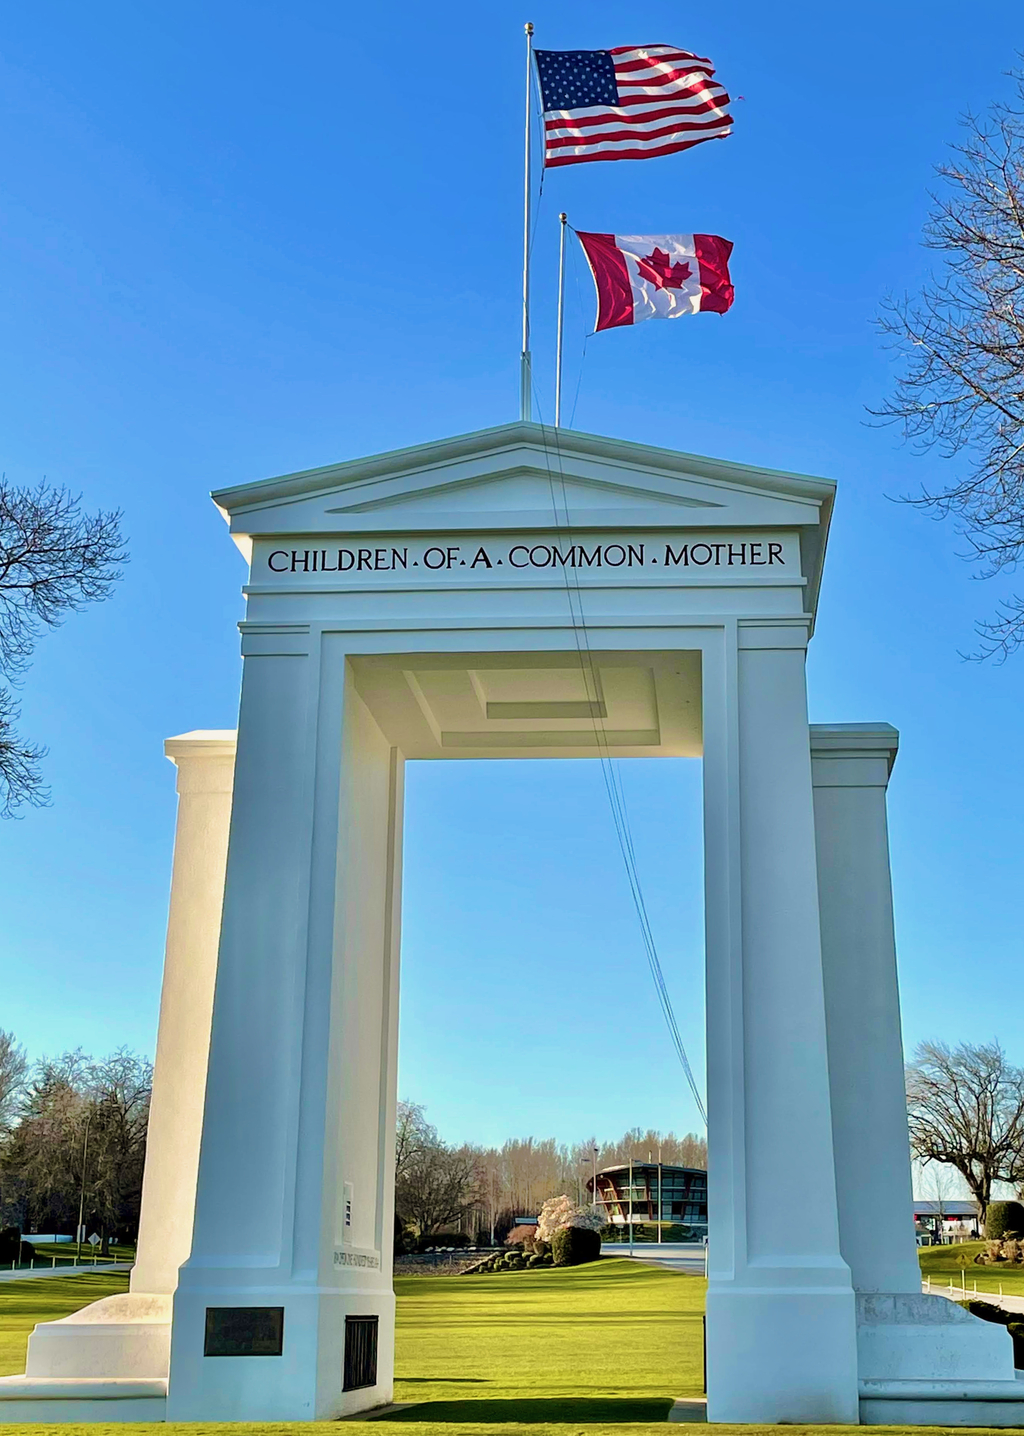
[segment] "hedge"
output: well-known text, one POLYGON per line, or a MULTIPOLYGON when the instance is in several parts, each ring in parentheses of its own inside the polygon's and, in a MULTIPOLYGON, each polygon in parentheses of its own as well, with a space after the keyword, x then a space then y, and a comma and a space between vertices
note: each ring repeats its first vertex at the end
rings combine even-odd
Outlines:
POLYGON ((1009 1237, 1024 1238, 1024 1206, 1016 1200, 991 1202, 986 1213, 985 1232, 987 1239, 998 1240, 1009 1237))
POLYGON ((571 1266, 585 1263, 596 1259, 600 1256, 601 1240, 598 1232, 582 1228, 565 1227, 555 1233, 552 1242, 552 1256, 554 1266, 571 1266))

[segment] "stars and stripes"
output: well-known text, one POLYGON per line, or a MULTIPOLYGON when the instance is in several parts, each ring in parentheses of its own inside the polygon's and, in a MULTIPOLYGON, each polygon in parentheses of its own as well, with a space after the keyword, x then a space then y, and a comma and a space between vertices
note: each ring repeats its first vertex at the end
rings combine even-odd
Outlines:
POLYGON ((728 94, 714 79, 714 69, 709 61, 669 45, 621 47, 605 51, 535 51, 544 112, 545 167, 584 162, 648 158, 686 149, 702 142, 728 136, 732 129, 728 94))

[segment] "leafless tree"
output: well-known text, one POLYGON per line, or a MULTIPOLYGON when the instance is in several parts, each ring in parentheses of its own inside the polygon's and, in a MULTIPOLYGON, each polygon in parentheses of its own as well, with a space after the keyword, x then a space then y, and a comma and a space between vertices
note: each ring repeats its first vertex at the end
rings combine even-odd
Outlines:
POLYGON ((82 1166, 83 1136, 88 1114, 88 1099, 84 1091, 89 1061, 80 1050, 54 1059, 44 1059, 36 1064, 26 1092, 19 1121, 2 1151, 5 1202, 18 1204, 18 1223, 23 1229, 68 1230, 76 1219, 82 1166))
POLYGON ((980 1221, 984 1222, 995 1181, 1016 1182, 1024 1173, 1024 1071, 1008 1063, 999 1043, 951 1047, 939 1042, 920 1043, 907 1070, 908 1117, 912 1151, 921 1161, 944 1163, 961 1173, 978 1205, 980 1221))
POLYGON ((152 1067, 148 1060, 122 1047, 102 1063, 94 1064, 89 1070, 89 1097, 92 1115, 86 1192, 92 1212, 101 1230, 105 1251, 111 1234, 134 1235, 138 1226, 152 1084, 152 1067))
POLYGON ((415 1227, 419 1237, 425 1237, 460 1222, 464 1215, 476 1205, 480 1178, 477 1152, 469 1147, 453 1148, 439 1141, 435 1146, 421 1149, 407 1167, 401 1184, 396 1184, 396 1208, 404 1221, 415 1227))
POLYGON ((425 1109, 422 1105, 406 1100, 400 1100, 398 1104, 396 1130, 396 1185, 401 1186, 414 1160, 426 1149, 438 1143, 437 1129, 426 1121, 425 1109))
POLYGON ((37 1063, 25 1095, 19 1120, 3 1147, 2 1163, 5 1203, 16 1207, 19 1224, 46 1230, 69 1230, 76 1224, 83 1191, 85 1222, 98 1230, 106 1244, 112 1234, 132 1239, 137 1231, 151 1086, 151 1068, 148 1061, 122 1048, 103 1061, 95 1063, 79 1050, 37 1063))
POLYGON ((44 750, 23 740, 15 730, 20 711, 12 689, 22 680, 38 637, 45 629, 59 626, 70 613, 108 597, 126 559, 118 511, 82 513, 79 499, 64 489, 43 483, 33 488, 13 486, 0 477, 0 816, 11 817, 22 804, 42 804, 48 797, 39 768, 44 750))
POLYGON ((12 1033, 0 1029, 0 1135, 9 1130, 23 1092, 28 1065, 28 1061, 24 1048, 19 1045, 12 1033))
MULTIPOLYGON (((874 413, 901 424, 905 437, 948 458, 963 456, 960 474, 924 491, 917 501, 941 516, 953 516, 983 577, 1014 569, 1024 556, 1024 72, 1017 72, 1017 100, 993 105, 986 119, 968 115, 964 120, 965 138, 938 172, 943 182, 925 230, 925 245, 943 256, 941 270, 916 299, 889 299, 879 322, 905 363, 892 398, 874 413)), ((1024 641, 1024 594, 1003 605, 994 619, 979 624, 980 654, 1006 656, 1024 641)))
POLYGON ((661 1160, 665 1163, 703 1169, 707 1167, 707 1140, 690 1132, 679 1138, 674 1132, 663 1134, 651 1129, 634 1128, 615 1141, 606 1143, 599 1150, 598 1167, 627 1163, 629 1160, 645 1162, 661 1160))

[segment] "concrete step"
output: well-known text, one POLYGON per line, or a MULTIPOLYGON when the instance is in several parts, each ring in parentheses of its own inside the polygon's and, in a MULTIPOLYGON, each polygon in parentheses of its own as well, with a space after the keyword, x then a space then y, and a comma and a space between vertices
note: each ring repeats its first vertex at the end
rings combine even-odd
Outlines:
POLYGON ((861 1424, 880 1425, 922 1425, 1003 1428, 1024 1425, 1024 1380, 990 1381, 950 1380, 881 1380, 859 1382, 861 1424))
POLYGON ((67 1423, 164 1421, 166 1414, 167 1381, 163 1378, 106 1378, 10 1376, 0 1378, 0 1423, 67 1423))

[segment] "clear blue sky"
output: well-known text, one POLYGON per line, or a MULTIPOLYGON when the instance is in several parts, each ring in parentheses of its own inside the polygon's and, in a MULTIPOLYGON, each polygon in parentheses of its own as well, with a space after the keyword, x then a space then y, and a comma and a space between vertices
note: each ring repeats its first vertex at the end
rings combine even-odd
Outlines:
MULTIPOLYGON (((581 228, 625 232, 714 231, 734 240, 732 313, 615 331, 590 341, 574 421, 582 429, 838 479, 839 496, 809 676, 814 720, 890 720, 903 733, 890 810, 906 1038, 1000 1039, 1024 1060, 1020 918, 1023 782, 1019 753, 1024 656, 1000 668, 962 663, 976 616, 991 611, 1000 589, 972 581, 952 530, 893 500, 942 468, 864 422, 892 372, 871 323, 885 291, 916 288, 930 259, 918 244, 932 172, 964 109, 1004 95, 1020 32, 1018 5, 989 2, 970 12, 943 0, 659 11, 634 3, 345 7, 316 3, 38 4, 8 13, 2 66, 4 343, 0 347, 0 448, 8 477, 29 483, 45 476, 124 511, 133 559, 115 598, 42 640, 24 695, 24 731, 49 745, 53 806, 0 827, 1 1019, 34 1053, 153 1046, 174 815, 173 772, 161 754, 165 734, 235 724, 242 564, 207 496, 208 489, 505 422, 516 416, 523 20, 533 18, 542 47, 583 48, 667 41, 710 55, 737 102, 735 136, 677 157, 552 171, 546 183, 536 246, 535 346, 542 411, 549 416, 557 210, 581 228)), ((401 1085, 452 1138, 615 1133, 632 1124, 688 1129, 696 1120, 657 1014, 597 771, 592 764, 413 765, 410 771, 401 1085)), ((644 884, 685 1039, 702 1059, 698 766, 634 762, 625 771, 644 884)), ((572 397, 593 300, 579 264, 570 285, 567 385, 572 397)))

